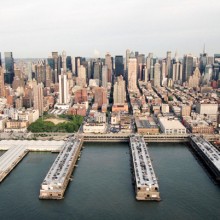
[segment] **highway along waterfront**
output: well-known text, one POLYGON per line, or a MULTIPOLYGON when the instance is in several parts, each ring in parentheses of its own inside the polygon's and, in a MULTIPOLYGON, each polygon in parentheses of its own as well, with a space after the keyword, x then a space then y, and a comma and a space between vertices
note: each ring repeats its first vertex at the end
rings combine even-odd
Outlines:
POLYGON ((78 219, 82 220, 87 219, 101 220, 124 219, 128 220, 141 219, 173 219, 184 220, 218 219, 220 215, 219 203, 220 199, 220 187, 214 183, 200 163, 194 156, 186 145, 179 143, 148 143, 149 151, 160 188, 160 192, 161 202, 147 201, 136 201, 135 194, 130 167, 130 155, 128 143, 85 143, 80 160, 77 162, 78 166, 74 170, 72 179, 66 191, 64 200, 38 200, 40 186, 43 180, 58 154, 50 153, 30 152, 15 168, 5 179, 0 185, 0 190, 1 198, 0 207, 1 219, 66 219, 78 219))

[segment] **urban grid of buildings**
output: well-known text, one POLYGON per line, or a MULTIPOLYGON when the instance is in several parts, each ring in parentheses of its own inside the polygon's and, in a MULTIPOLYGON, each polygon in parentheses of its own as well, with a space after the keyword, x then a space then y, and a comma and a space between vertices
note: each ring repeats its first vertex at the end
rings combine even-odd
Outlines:
MULTIPOLYGON (((50 58, 38 60, 34 59, 18 59, 14 60, 12 52, 5 52, 3 61, 0 53, 0 131, 4 133, 17 133, 28 134, 28 127, 41 117, 43 119, 45 112, 54 117, 61 115, 80 115, 84 117, 83 123, 74 136, 70 135, 63 144, 52 142, 50 147, 46 147, 46 150, 56 151, 60 152, 58 156, 41 185, 39 199, 62 199, 73 170, 80 155, 81 148, 84 141, 129 141, 133 164, 132 169, 137 200, 160 200, 159 186, 157 180, 145 142, 149 140, 154 141, 188 141, 194 150, 199 155, 212 171, 218 181, 220 180, 220 151, 201 136, 217 134, 219 141, 220 121, 219 113, 220 71, 220 53, 210 57, 205 51, 198 58, 188 54, 179 59, 176 53, 173 59, 171 52, 167 52, 166 58, 160 59, 154 57, 153 53, 149 53, 147 57, 143 54, 126 50, 126 58, 121 55, 114 58, 108 52, 104 58, 89 58, 67 56, 65 50, 61 54, 53 51, 50 58)), ((42 143, 23 142, 27 145, 11 147, 11 141, 6 144, 1 141, 0 146, 8 150, 0 159, 0 183, 19 162, 30 150, 42 151, 42 143)))
POLYGON ((154 57, 153 52, 147 55, 127 50, 125 57, 119 55, 112 57, 110 53, 106 53, 105 58, 89 58, 68 56, 64 50, 61 54, 54 52, 46 59, 14 59, 12 52, 4 52, 4 60, 0 53, 0 131, 9 132, 26 132, 29 125, 34 122, 46 112, 54 115, 65 114, 87 116, 82 127, 84 133, 131 133, 135 131, 141 134, 181 134, 188 133, 211 134, 219 132, 219 110, 220 64, 220 54, 208 55, 204 50, 198 58, 188 53, 181 58, 168 51, 166 57, 161 59, 154 57))

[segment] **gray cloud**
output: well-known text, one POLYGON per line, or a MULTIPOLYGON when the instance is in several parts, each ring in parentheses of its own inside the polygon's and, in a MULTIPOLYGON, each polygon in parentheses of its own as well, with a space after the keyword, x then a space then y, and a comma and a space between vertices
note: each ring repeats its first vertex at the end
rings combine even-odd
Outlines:
POLYGON ((24 0, 8 0, 1 2, 0 13, 0 38, 1 46, 0 51, 13 51, 15 57, 46 57, 50 52, 55 50, 59 51, 66 50, 68 54, 73 55, 90 56, 94 56, 94 50, 99 50, 102 57, 108 50, 112 55, 119 54, 124 54, 127 48, 145 53, 152 51, 157 56, 165 56, 166 51, 170 49, 174 53, 177 49, 180 55, 191 52, 197 56, 201 51, 205 42, 209 54, 218 53, 220 32, 218 25, 220 6, 220 1, 216 0, 183 0, 179 1, 173 0, 169 0, 165 1, 161 0, 156 1, 140 0, 81 0, 79 1, 67 0, 60 1, 56 0, 40 0, 36 1, 24 0))

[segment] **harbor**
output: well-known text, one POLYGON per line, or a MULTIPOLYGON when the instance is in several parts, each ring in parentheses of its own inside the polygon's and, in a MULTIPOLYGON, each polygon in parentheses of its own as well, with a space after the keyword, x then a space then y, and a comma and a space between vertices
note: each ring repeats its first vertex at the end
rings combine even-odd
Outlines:
POLYGON ((194 136, 192 135, 190 139, 190 143, 193 149, 201 159, 206 165, 212 173, 217 181, 220 181, 220 153, 212 144, 201 137, 199 136, 194 136))
POLYGON ((78 134, 73 137, 71 136, 62 141, 48 140, 4 140, 0 141, 0 150, 6 151, 0 158, 0 181, 1 183, 4 179, 25 156, 29 152, 60 152, 41 185, 39 199, 60 199, 64 198, 64 194, 69 181, 72 180, 72 173, 77 161, 79 158, 81 149, 84 142, 98 142, 98 138, 103 142, 109 142, 118 143, 123 142, 127 143, 130 142, 130 147, 132 159, 133 174, 135 186, 136 198, 138 200, 160 200, 159 186, 154 171, 146 143, 151 142, 170 142, 170 139, 177 143, 185 142, 189 142, 194 150, 215 176, 216 180, 220 181, 220 153, 211 143, 206 140, 207 136, 203 138, 198 135, 197 136, 187 135, 146 135, 142 136, 137 134, 92 135, 80 135, 78 134))
POLYGON ((134 135, 130 137, 130 146, 132 158, 133 165, 133 169, 135 185, 136 199, 139 200, 153 200, 160 201, 159 187, 155 173, 153 167, 147 147, 144 140, 142 136, 136 135, 134 135))
POLYGON ((77 160, 79 156, 80 152, 83 142, 83 138, 79 136, 75 136, 66 141, 61 151, 54 162, 46 176, 41 185, 40 193, 39 198, 42 199, 63 199, 64 194, 67 186, 71 178, 72 173, 77 160))

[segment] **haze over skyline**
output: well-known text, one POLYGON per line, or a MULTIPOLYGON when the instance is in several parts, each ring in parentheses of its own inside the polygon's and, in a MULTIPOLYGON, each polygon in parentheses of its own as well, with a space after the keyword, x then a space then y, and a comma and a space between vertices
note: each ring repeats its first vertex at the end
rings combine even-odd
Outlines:
POLYGON ((11 0, 1 2, 0 15, 0 24, 1 28, 0 35, 1 47, 0 52, 12 51, 15 57, 19 58, 24 57, 47 57, 51 51, 59 51, 66 50, 68 54, 76 56, 84 56, 88 57, 99 56, 103 57, 108 50, 112 55, 125 54, 125 50, 129 49, 143 53, 153 52, 155 56, 162 57, 166 56, 166 51, 170 50, 173 54, 178 51, 179 56, 188 53, 198 56, 202 49, 205 42, 207 52, 211 55, 219 52, 218 42, 220 35, 220 30, 217 24, 219 18, 220 2, 216 0, 205 1, 203 0, 182 0, 181 2, 173 0, 164 1, 160 0, 155 2, 146 0, 110 0, 112 1, 90 0, 73 1, 43 0, 34 1, 22 0, 19 1, 11 0))

